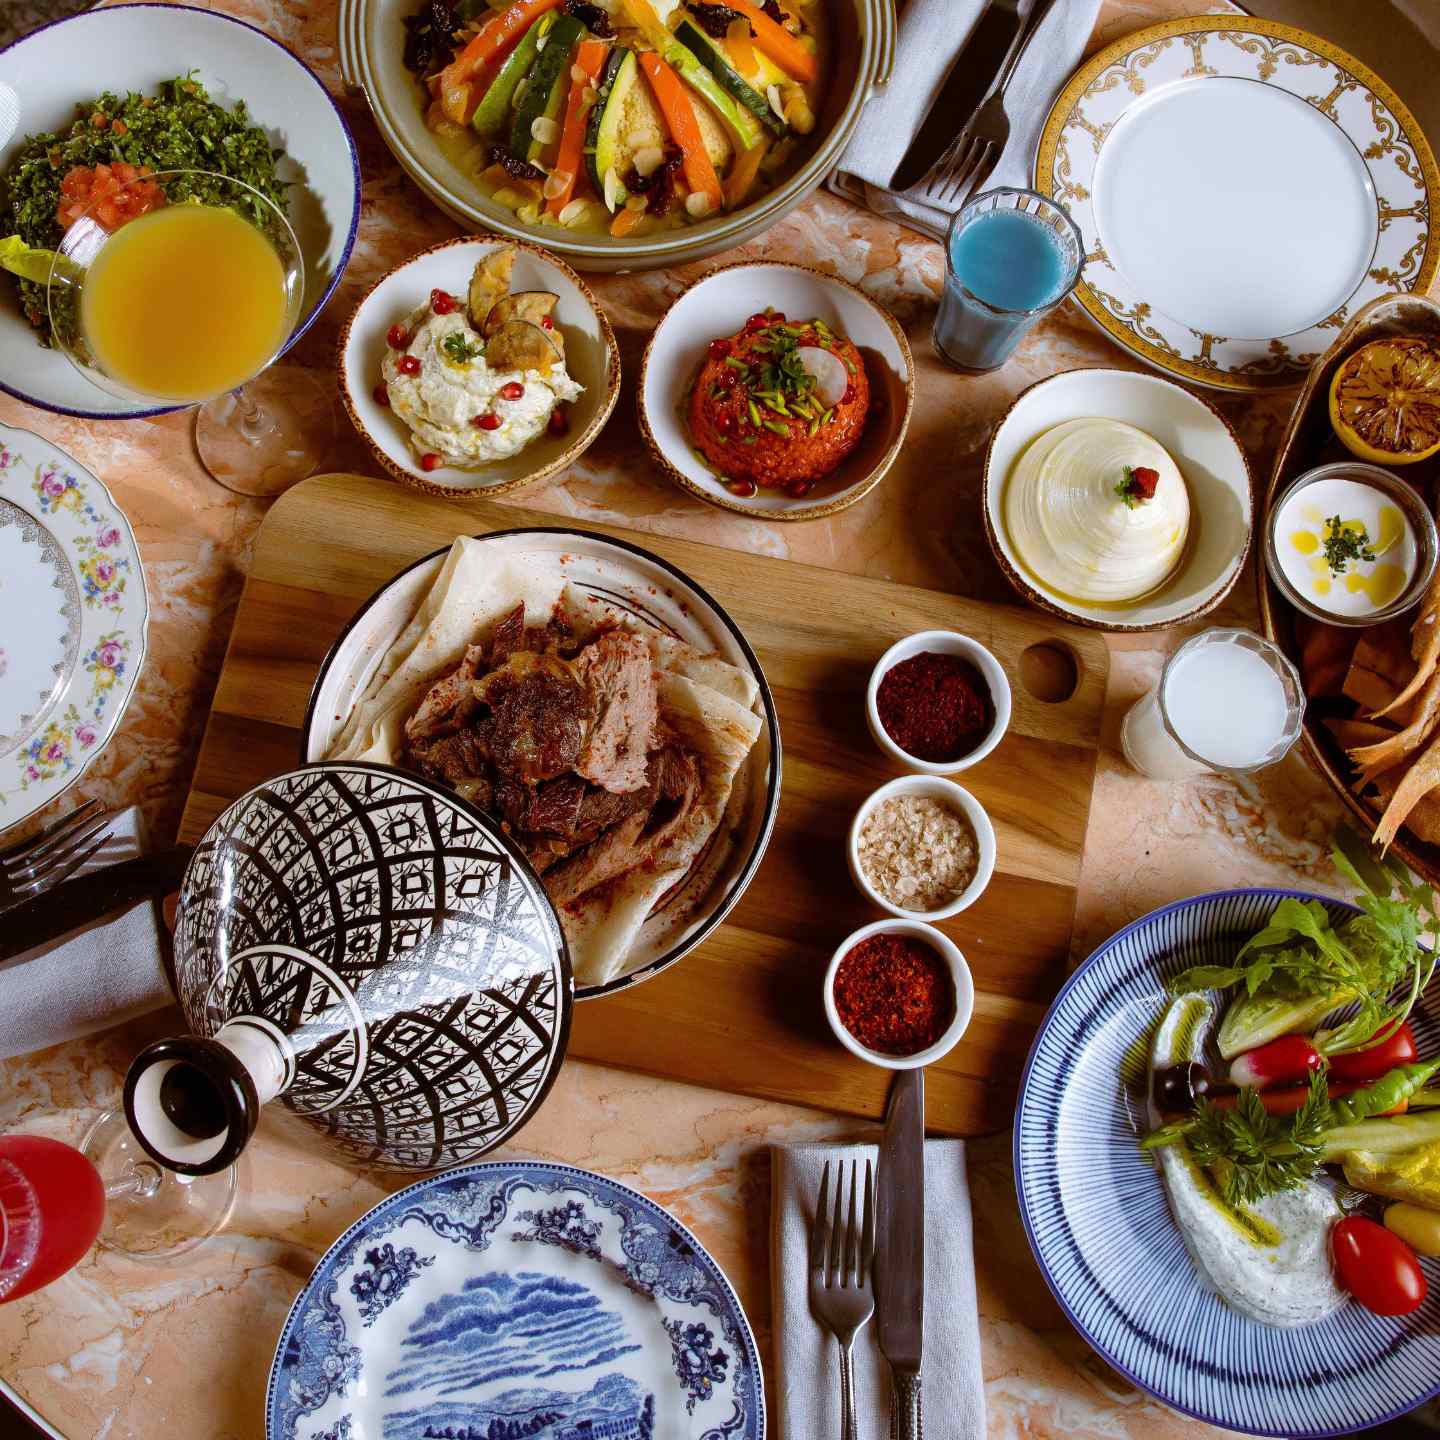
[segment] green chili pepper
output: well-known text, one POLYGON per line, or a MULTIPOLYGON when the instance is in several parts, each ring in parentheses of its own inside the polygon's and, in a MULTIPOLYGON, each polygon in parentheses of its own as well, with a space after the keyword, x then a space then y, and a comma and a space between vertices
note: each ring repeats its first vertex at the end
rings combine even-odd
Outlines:
POLYGON ((1432 1061, 1395 1068, 1369 1087, 1344 1096, 1331 1101, 1332 1128, 1340 1128, 1393 1109, 1422 1087, 1440 1068, 1440 1057, 1432 1061))

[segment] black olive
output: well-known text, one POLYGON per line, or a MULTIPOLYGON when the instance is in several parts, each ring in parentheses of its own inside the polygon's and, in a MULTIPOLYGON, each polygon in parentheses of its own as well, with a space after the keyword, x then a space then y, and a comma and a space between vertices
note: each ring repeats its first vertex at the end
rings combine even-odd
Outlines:
POLYGON ((1161 1068, 1154 1073, 1152 1083, 1154 1101, 1163 1114, 1187 1113, 1194 1109, 1196 1100, 1210 1090, 1210 1078, 1203 1066, 1195 1062, 1161 1068))

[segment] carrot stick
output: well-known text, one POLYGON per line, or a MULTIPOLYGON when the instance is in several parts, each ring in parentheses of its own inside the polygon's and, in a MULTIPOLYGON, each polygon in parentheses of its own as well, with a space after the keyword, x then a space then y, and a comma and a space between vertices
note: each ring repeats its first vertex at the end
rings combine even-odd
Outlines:
POLYGON ((738 208, 744 201, 753 187, 759 172, 760 165, 768 148, 766 140, 762 138, 758 143, 749 149, 739 151, 724 184, 726 206, 730 209, 738 208))
POLYGON ((792 35, 768 16, 751 0, 725 0, 729 7, 744 16, 754 29, 756 42, 760 49, 790 74, 803 83, 810 83, 816 79, 816 57, 792 35))
POLYGON ((584 91, 595 84, 605 60, 609 45, 599 40, 584 40, 578 46, 574 62, 584 73, 585 79, 581 81, 572 76, 556 161, 552 174, 569 176, 563 189, 548 201, 548 211, 557 218, 572 197, 581 164, 587 117, 584 91))
POLYGON ((483 93, 483 86, 472 83, 482 70, 498 66, 515 46, 531 24, 547 11, 558 7, 562 0, 518 0, 515 4, 491 16, 456 58, 441 71, 437 87, 440 100, 449 118, 461 124, 468 124, 483 93))
POLYGON ((650 84, 672 137, 682 152, 682 166, 689 187, 709 197, 712 212, 717 212, 723 207, 723 193, 718 176, 707 152, 692 105, 675 71, 655 52, 646 52, 638 55, 638 61, 650 84))

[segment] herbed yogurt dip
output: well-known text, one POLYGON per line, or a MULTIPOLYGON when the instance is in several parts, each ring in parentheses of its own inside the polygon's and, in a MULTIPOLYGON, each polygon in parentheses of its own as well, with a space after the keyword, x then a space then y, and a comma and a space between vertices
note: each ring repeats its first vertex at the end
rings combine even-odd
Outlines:
POLYGON ((410 443, 423 463, 430 454, 451 465, 471 469, 514 456, 544 433, 559 403, 577 400, 584 388, 570 377, 560 357, 550 370, 491 369, 485 358, 485 341, 469 322, 462 304, 447 313, 438 313, 428 301, 402 322, 410 341, 402 348, 389 346, 381 366, 389 406, 410 430, 410 443))

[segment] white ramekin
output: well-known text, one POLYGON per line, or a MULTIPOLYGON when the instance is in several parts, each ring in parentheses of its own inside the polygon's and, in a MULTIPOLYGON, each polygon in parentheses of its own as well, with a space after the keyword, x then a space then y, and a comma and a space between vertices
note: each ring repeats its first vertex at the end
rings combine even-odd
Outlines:
POLYGON ((974 1009, 974 986, 968 963, 955 943, 934 927, 916 920, 886 919, 863 927, 850 934, 835 951, 824 978, 823 997, 828 1022, 836 1037, 845 1048, 860 1059, 889 1070, 905 1070, 919 1068, 938 1061, 958 1043, 968 1027, 974 1009), (883 933, 910 936, 929 944, 949 967, 955 995, 955 1014, 951 1023, 935 1044, 910 1056, 893 1056, 870 1050, 855 1039, 841 1022, 834 1002, 834 981, 841 962, 851 949, 870 936, 883 933))
POLYGON ((987 812, 971 793, 956 783, 941 776, 913 775, 899 777, 877 788, 857 810, 848 835, 847 857, 852 878, 859 892, 873 904, 897 918, 929 922, 950 918, 973 905, 988 886, 995 868, 997 852, 995 831, 987 812), (976 873, 968 886, 944 906, 927 911, 905 909, 884 899, 865 874, 859 858, 859 836, 867 816, 885 799, 902 794, 912 794, 936 799, 961 812, 969 822, 974 833, 979 854, 976 873))
POLYGON ((998 746, 1009 725, 1012 706, 1011 689, 1005 672, 991 652, 977 641, 956 632, 941 630, 916 632, 895 643, 885 652, 872 670, 866 694, 867 721, 873 738, 882 751, 909 768, 925 775, 946 775, 960 772, 980 762, 998 746), (908 753, 892 740, 881 722, 877 705, 877 694, 880 683, 887 671, 900 662, 925 651, 957 655, 970 661, 980 671, 990 690, 995 717, 990 731, 974 750, 957 760, 945 763, 925 761, 908 753))

